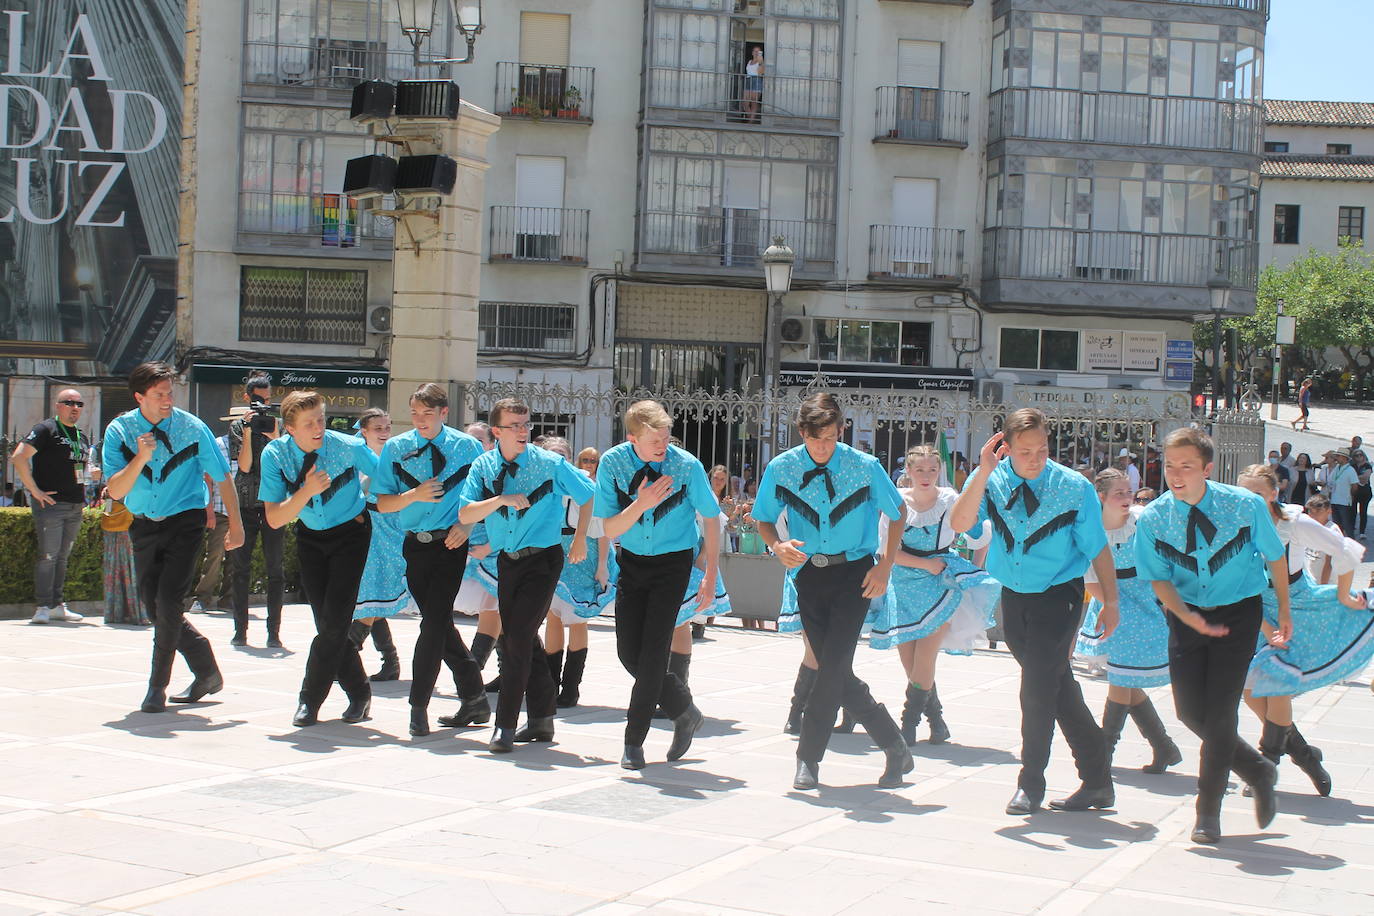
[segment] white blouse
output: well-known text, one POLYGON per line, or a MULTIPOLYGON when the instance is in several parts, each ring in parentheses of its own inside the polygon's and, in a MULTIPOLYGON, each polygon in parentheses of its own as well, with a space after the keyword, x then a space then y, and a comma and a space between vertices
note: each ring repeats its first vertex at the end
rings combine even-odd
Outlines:
POLYGON ((1287 552, 1287 562, 1290 575, 1303 570, 1310 552, 1330 556, 1332 560, 1332 575, 1337 576, 1354 571, 1363 560, 1365 550, 1362 544, 1326 527, 1304 512, 1301 506, 1289 504, 1282 507, 1284 518, 1276 523, 1278 533, 1285 546, 1290 548, 1287 552))

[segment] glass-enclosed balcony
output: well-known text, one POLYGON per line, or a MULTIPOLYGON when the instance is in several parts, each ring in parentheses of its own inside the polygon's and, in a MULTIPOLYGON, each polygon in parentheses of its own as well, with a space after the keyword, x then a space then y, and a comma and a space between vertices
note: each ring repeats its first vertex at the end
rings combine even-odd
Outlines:
POLYGON ((984 243, 984 280, 1020 279, 1127 284, 1148 284, 1205 289, 1216 276, 1227 276, 1235 289, 1252 291, 1256 288, 1258 244, 1250 240, 1201 236, 1043 228, 1002 227, 986 229, 984 243))

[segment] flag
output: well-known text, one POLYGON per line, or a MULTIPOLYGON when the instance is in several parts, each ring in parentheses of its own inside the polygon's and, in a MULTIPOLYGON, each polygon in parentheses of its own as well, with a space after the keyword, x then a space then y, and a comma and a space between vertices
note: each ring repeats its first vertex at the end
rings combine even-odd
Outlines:
POLYGON ((942 466, 940 483, 938 485, 947 487, 951 486, 952 476, 951 478, 952 469, 951 454, 949 449, 947 436, 945 431, 941 429, 939 440, 939 454, 942 466))

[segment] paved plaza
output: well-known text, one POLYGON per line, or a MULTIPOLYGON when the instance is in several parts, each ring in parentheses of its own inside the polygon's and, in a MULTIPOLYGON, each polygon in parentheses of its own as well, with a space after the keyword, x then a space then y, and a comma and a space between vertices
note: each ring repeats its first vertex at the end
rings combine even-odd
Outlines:
MULTIPOLYGON (((283 636, 292 652, 229 648, 230 621, 214 615, 193 618, 215 641, 228 686, 214 700, 156 716, 134 711, 144 691, 150 631, 92 623, 35 627, 16 620, 0 623, 0 913, 276 914, 491 913, 835 913, 1257 913, 1367 914, 1374 911, 1374 702, 1365 677, 1300 698, 1297 721, 1326 752, 1337 789, 1323 800, 1291 763, 1281 767, 1280 815, 1268 831, 1256 831, 1248 799, 1228 795, 1222 822, 1230 836, 1216 849, 1189 843, 1197 741, 1173 721, 1167 688, 1154 696, 1186 754, 1180 772, 1151 777, 1139 772, 1149 750, 1129 724, 1117 757, 1117 811, 1010 818, 1002 810, 1014 784, 1018 743, 1017 667, 1004 649, 942 660, 938 683, 955 742, 938 748, 922 742, 908 787, 887 792, 874 786, 883 758, 861 735, 838 735, 822 767, 820 793, 793 793, 794 741, 780 732, 802 644, 796 637, 717 626, 696 647, 691 680, 708 721, 687 759, 661 764, 669 732, 655 727, 648 743, 649 769, 631 774, 618 767, 628 679, 615 663, 612 629, 595 626, 582 706, 560 717, 558 742, 495 758, 484 749, 490 729, 442 730, 421 740, 407 738, 406 680, 380 687, 371 722, 349 727, 336 720, 345 700, 335 692, 319 726, 298 731, 289 725, 310 633, 306 608, 290 606, 283 636)), ((858 669, 893 710, 900 704, 901 678, 894 655, 863 649, 858 669)), ((1051 792, 1076 785, 1062 741, 1049 774, 1051 792)), ((419 624, 404 619, 394 628, 407 658, 419 624)), ((1088 679, 1089 702, 1100 710, 1106 684, 1088 679)), ((453 709, 457 702, 448 694, 431 706, 431 717, 453 709)))

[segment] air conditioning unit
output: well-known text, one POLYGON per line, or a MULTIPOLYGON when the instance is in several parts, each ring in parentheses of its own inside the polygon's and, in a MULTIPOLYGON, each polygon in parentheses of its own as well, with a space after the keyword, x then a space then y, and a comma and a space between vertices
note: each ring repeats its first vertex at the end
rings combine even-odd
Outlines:
POLYGON ((1004 402, 1005 394, 1004 382, 998 380, 984 379, 979 382, 979 398, 983 401, 990 404, 1000 404, 1004 402))
POLYGON ((366 329, 369 333, 384 334, 390 334, 392 329, 392 308, 387 304, 368 308, 366 315, 366 329))
POLYGON ((810 342, 812 335, 811 320, 807 318, 795 317, 787 317, 782 320, 780 328, 780 338, 782 342, 806 345, 810 342))

